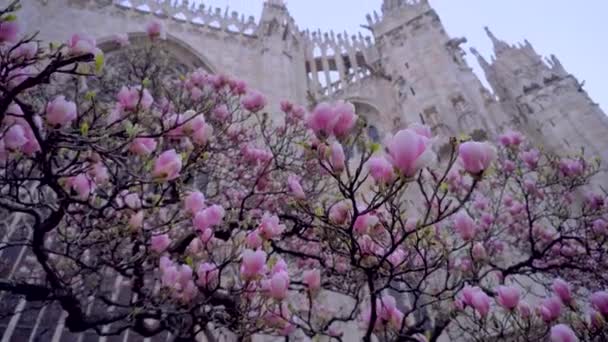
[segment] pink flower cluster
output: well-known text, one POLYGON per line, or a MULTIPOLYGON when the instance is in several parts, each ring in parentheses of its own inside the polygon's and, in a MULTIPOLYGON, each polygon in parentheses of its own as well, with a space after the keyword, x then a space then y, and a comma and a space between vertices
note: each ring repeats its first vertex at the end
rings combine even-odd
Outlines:
POLYGON ((308 127, 312 130, 319 136, 327 137, 334 136, 341 138, 349 134, 354 127, 358 118, 355 112, 355 108, 351 103, 340 102, 333 105, 326 103, 319 104, 306 118, 308 127))
MULTIPOLYGON (((377 298, 375 305, 376 317, 374 328, 380 331, 385 328, 396 330, 400 330, 405 315, 397 308, 395 298, 389 295, 385 295, 381 298, 377 298)), ((368 325, 371 321, 371 308, 367 308, 362 314, 362 320, 368 325)))
POLYGON ((388 160, 394 167, 400 171, 403 176, 410 177, 414 176, 418 170, 425 166, 432 161, 433 154, 430 148, 430 140, 427 135, 428 131, 420 126, 416 126, 415 129, 407 129, 399 131, 391 138, 387 141, 388 160))

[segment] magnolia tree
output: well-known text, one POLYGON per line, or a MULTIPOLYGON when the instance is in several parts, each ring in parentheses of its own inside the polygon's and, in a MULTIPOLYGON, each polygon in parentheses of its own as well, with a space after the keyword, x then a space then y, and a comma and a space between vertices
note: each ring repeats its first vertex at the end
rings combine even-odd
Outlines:
POLYGON ((130 48, 127 35, 115 37, 130 60, 126 69, 114 74, 92 38, 75 33, 67 43, 46 45, 21 29, 16 3, 0 12, 0 208, 21 218, 22 238, 4 238, 0 250, 20 247, 30 256, 27 271, 0 281, 0 290, 34 303, 58 303, 65 313, 65 327, 75 333, 94 329, 99 335, 120 335, 127 329, 148 337, 168 332, 178 341, 227 337, 243 341, 255 335, 291 336, 297 338, 434 341, 441 336, 466 340, 500 339, 570 341, 607 339, 608 281, 605 273, 608 230, 606 197, 587 185, 600 166, 582 156, 558 157, 530 147, 523 136, 509 130, 494 143, 452 138, 440 163, 433 151, 439 149, 428 127, 413 124, 378 144, 366 138, 363 121, 348 103, 319 104, 309 112, 289 102, 281 103, 282 114, 266 114, 266 98, 237 79, 196 70, 171 78, 161 72, 163 27, 156 21, 147 26, 145 44, 130 48), (355 155, 344 153, 354 145, 364 147, 355 155))

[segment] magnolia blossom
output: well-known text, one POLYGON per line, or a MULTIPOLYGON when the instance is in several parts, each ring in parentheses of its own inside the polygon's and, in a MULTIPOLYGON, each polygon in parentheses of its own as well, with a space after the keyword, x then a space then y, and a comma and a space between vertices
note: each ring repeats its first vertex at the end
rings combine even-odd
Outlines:
POLYGON ((454 224, 456 232, 458 233, 463 240, 468 241, 474 238, 476 232, 476 228, 475 223, 471 217, 464 211, 460 211, 454 215, 454 224))
POLYGON ((129 45, 129 38, 128 34, 124 33, 119 33, 121 34, 116 34, 113 36, 113 40, 122 47, 129 45))
POLYGON ((28 142, 26 135, 26 131, 23 126, 19 125, 20 124, 15 124, 10 127, 4 134, 3 138, 6 148, 13 150, 18 150, 28 142))
POLYGON ((432 132, 431 128, 427 125, 423 125, 418 123, 415 123, 407 127, 412 130, 418 134, 427 138, 430 139, 432 138, 432 132))
POLYGON ((464 169, 468 172, 475 174, 477 174, 487 169, 496 158, 496 151, 494 147, 484 142, 479 142, 469 141, 460 145, 459 150, 459 155, 464 169))
POLYGON ((530 149, 532 150, 522 152, 520 156, 522 160, 526 163, 527 167, 531 169, 536 169, 538 165, 538 163, 540 159, 540 153, 539 151, 535 149, 530 149))
POLYGON ((329 218, 332 223, 337 224, 343 224, 346 220, 348 216, 349 212, 349 206, 347 202, 343 201, 337 203, 332 206, 329 212, 329 218))
POLYGON ((314 291, 320 289, 321 285, 321 273, 319 269, 313 269, 315 270, 310 270, 304 271, 303 276, 303 280, 304 284, 306 284, 309 290, 314 291))
POLYGON ((135 138, 130 145, 129 150, 134 154, 146 156, 152 154, 155 150, 157 146, 157 141, 153 138, 135 138))
POLYGON ((555 293, 565 305, 571 302, 573 298, 572 299, 572 294, 570 289, 570 285, 568 283, 561 279, 555 279, 552 285, 552 288, 555 293))
POLYGON ((570 327, 564 324, 557 324, 551 328, 550 333, 551 342, 578 342, 579 340, 575 333, 574 333, 570 327))
POLYGON ((150 108, 154 100, 148 90, 144 89, 142 91, 140 86, 131 87, 123 86, 117 95, 117 98, 120 108, 127 111, 133 111, 137 109, 138 103, 142 109, 146 110, 150 108))
POLYGON ((306 199, 306 195, 303 189, 297 176, 291 174, 288 178, 288 186, 293 196, 297 198, 298 199, 306 199))
POLYGON ((76 176, 68 178, 66 181, 66 184, 70 190, 75 196, 78 199, 82 200, 86 200, 91 194, 95 189, 95 184, 92 179, 91 179, 84 173, 83 173, 76 176))
POLYGON ((261 220, 260 227, 259 225, 258 229, 260 236, 267 240, 272 239, 278 236, 285 230, 285 226, 280 223, 278 216, 274 215, 271 216, 269 213, 265 213, 261 220))
POLYGON ((212 227, 217 226, 221 223, 224 217, 225 213, 223 207, 217 205, 213 205, 209 207, 198 212, 194 217, 193 221, 195 228, 199 231, 204 231, 204 230, 212 227))
MULTIPOLYGON (((376 319, 374 327, 376 329, 382 329, 385 325, 390 328, 398 330, 401 329, 402 323, 405 315, 396 307, 396 302, 395 298, 389 295, 384 295, 383 297, 376 300, 376 319)), ((368 308, 363 312, 362 317, 365 323, 370 323, 371 319, 371 308, 368 308)))
POLYGON ((561 312, 562 304, 561 300, 557 297, 551 297, 544 300, 539 308, 539 312, 542 319, 546 322, 550 322, 556 320, 560 316, 561 312))
POLYGON ((487 252, 485 246, 480 242, 476 243, 475 243, 472 249, 472 253, 473 259, 478 261, 485 260, 487 257, 487 252))
POLYGON ((359 215, 356 219, 353 226, 355 232, 359 234, 364 234, 368 233, 370 229, 378 224, 379 220, 377 216, 371 213, 368 213, 363 215, 359 215))
POLYGON ((205 208, 205 198, 204 194, 198 191, 193 191, 188 194, 184 200, 184 209, 188 214, 192 215, 196 215, 200 211, 205 208))
POLYGON ((255 91, 251 91, 240 101, 244 108, 252 112, 257 112, 261 110, 266 106, 267 102, 266 98, 260 93, 255 91))
POLYGON ((77 110, 75 102, 68 101, 64 98, 66 97, 62 95, 57 97, 47 105, 45 119, 46 117, 47 122, 53 126, 66 126, 77 118, 77 110))
POLYGON ((474 287, 466 286, 462 291, 463 298, 463 302, 467 305, 473 307, 483 318, 489 313, 490 305, 490 299, 488 295, 482 290, 478 287, 474 287))
POLYGON ((21 44, 13 50, 12 55, 11 53, 11 58, 16 59, 23 59, 21 60, 33 59, 36 55, 38 51, 38 43, 33 41, 31 42, 21 44))
POLYGON ((165 251, 170 245, 172 241, 168 234, 164 234, 160 235, 155 235, 151 237, 151 250, 157 253, 161 253, 165 251))
POLYGON ((9 20, 0 21, 0 43, 7 42, 13 43, 18 42, 21 29, 20 24, 17 20, 7 21, 9 20))
POLYGON ((345 167, 345 161, 346 157, 342 146, 339 142, 335 141, 330 145, 330 161, 334 171, 339 172, 343 171, 345 167))
POLYGON ((275 299, 280 300, 284 299, 287 295, 290 282, 289 276, 286 271, 280 271, 273 274, 270 280, 269 289, 270 296, 275 299))
POLYGON ((367 164, 370 174, 376 183, 384 184, 389 183, 394 179, 393 165, 383 156, 373 156, 368 160, 367 164))
POLYGON ((524 139, 521 133, 513 131, 508 131, 499 136, 499 140, 502 145, 506 147, 518 146, 522 143, 524 139))
POLYGON ((592 294, 590 300, 593 307, 603 315, 608 316, 608 291, 599 291, 592 294))
POLYGON ((420 135, 414 131, 409 129, 398 131, 392 138, 388 140, 387 148, 390 156, 390 161, 396 168, 400 170, 403 175, 407 177, 411 177, 422 167, 429 161, 429 157, 430 149, 428 149, 429 140, 427 137, 420 135))
POLYGON ((497 299, 497 303, 506 309, 511 310, 517 308, 519 302, 520 296, 519 290, 515 287, 511 286, 499 286, 497 290, 498 297, 497 299))
POLYGON ((200 286, 205 287, 210 287, 215 285, 213 285, 219 278, 219 271, 216 266, 210 263, 205 262, 200 264, 197 270, 197 279, 196 283, 200 286))
POLYGON ((351 103, 343 102, 339 102, 334 106, 333 110, 336 121, 333 127, 333 132, 335 136, 341 138, 347 135, 352 129, 355 125, 358 117, 355 113, 355 107, 351 103))
POLYGON ((153 177, 158 179, 168 181, 173 180, 179 177, 182 166, 182 162, 181 157, 174 149, 172 149, 162 153, 156 160, 154 166, 153 177))
POLYGON ((255 230, 246 235, 245 244, 248 248, 253 249, 257 249, 261 247, 263 243, 263 240, 258 231, 259 230, 255 230))
POLYGON ((92 37, 88 35, 84 34, 73 34, 67 44, 68 49, 70 54, 74 55, 93 54, 97 52, 96 40, 92 37))
POLYGON ((251 280, 262 275, 266 269, 266 258, 267 256, 265 252, 260 250, 256 251, 250 250, 245 250, 242 255, 242 261, 240 271, 242 276, 246 279, 251 280))
POLYGON ((162 39, 166 39, 166 34, 164 26, 164 24, 158 20, 153 20, 147 24, 146 27, 146 32, 149 38, 154 39, 158 38, 162 39))
POLYGON ((307 123, 308 127, 314 131, 318 135, 323 135, 328 136, 333 133, 333 129, 338 119, 331 105, 327 103, 322 103, 317 105, 315 109, 308 115, 307 119, 307 123))

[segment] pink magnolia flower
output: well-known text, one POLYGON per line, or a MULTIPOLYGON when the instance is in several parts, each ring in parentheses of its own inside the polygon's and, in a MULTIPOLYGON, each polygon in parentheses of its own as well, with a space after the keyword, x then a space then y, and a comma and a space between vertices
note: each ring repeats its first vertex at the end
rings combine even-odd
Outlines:
POLYGON ((89 176, 93 179, 96 184, 103 184, 107 183, 110 177, 108 170, 104 165, 104 164, 100 162, 96 162, 89 171, 89 176))
POLYGON ((19 40, 19 36, 21 29, 20 24, 17 20, 9 21, 0 21, 0 43, 6 42, 13 43, 17 42, 19 40))
POLYGON ((562 324, 557 324, 551 328, 550 334, 551 342, 578 342, 579 340, 576 335, 568 325, 562 324))
POLYGON ((394 179, 393 165, 383 156, 373 156, 367 161, 367 166, 372 177, 376 183, 384 184, 389 183, 394 179))
POLYGON ((76 104, 73 102, 67 101, 63 95, 57 97, 47 105, 46 112, 46 119, 48 123, 54 126, 66 126, 77 118, 77 111, 76 104))
MULTIPOLYGON (((377 316, 374 327, 376 329, 382 329, 385 325, 392 329, 400 329, 405 315, 396 307, 396 302, 395 298, 389 295, 384 295, 383 297, 377 299, 375 304, 377 316)), ((362 315, 363 321, 368 324, 371 320, 371 308, 367 308, 362 315)))
POLYGON ((459 156, 465 170, 470 173, 477 174, 487 169, 496 157, 496 149, 488 143, 468 141, 460 145, 459 150, 459 156))
POLYGON ((520 297, 519 291, 516 287, 508 286, 499 286, 497 290, 498 297, 497 300, 498 304, 506 309, 511 310, 515 309, 518 305, 520 297))
POLYGON ((172 241, 168 234, 164 234, 160 235, 156 235, 151 237, 151 250, 157 253, 161 253, 165 251, 170 245, 172 241))
POLYGON ((606 220, 602 219, 596 219, 592 224, 592 228, 593 232, 599 235, 604 235, 608 234, 608 223, 606 220))
POLYGON ((92 37, 88 35, 84 34, 73 34, 67 44, 68 50, 71 55, 78 55, 93 54, 97 52, 96 40, 92 37))
POLYGON ((242 255, 242 261, 240 270, 241 274, 244 278, 248 280, 252 280, 260 276, 265 272, 266 268, 266 258, 267 256, 265 252, 260 250, 256 251, 250 250, 245 250, 242 255))
POLYGON ((218 205, 213 205, 209 207, 198 212, 195 216, 193 220, 194 225, 197 230, 201 231, 221 224, 225 214, 224 208, 218 205))
POLYGON ((188 194, 184 200, 184 210, 190 215, 194 215, 206 207, 205 204, 205 198, 204 194, 199 191, 193 191, 188 194))
POLYGON ((310 291, 315 291, 321 288, 321 275, 320 270, 316 269, 313 270, 310 270, 304 271, 303 276, 303 281, 307 286, 310 291))
POLYGON ((490 297, 483 291, 479 289, 472 294, 470 305, 481 315, 479 316, 485 317, 489 313, 490 307, 490 297))
POLYGON ((251 91, 242 99, 241 103, 246 110, 253 112, 257 112, 261 110, 266 106, 267 102, 266 98, 260 93, 255 91, 251 91))
POLYGON ((474 238, 476 231, 476 227, 475 223, 471 217, 464 211, 460 211, 454 215, 454 225, 456 231, 464 241, 469 241, 474 238))
POLYGON ((294 104, 291 102, 287 100, 284 100, 280 102, 280 105, 281 111, 287 114, 291 112, 294 108, 294 104))
POLYGON ((334 170, 334 171, 339 172, 343 171, 345 167, 345 156, 344 151, 342 146, 339 142, 335 141, 331 144, 330 148, 331 160, 331 164, 334 170))
POLYGON ((124 33, 119 33, 121 34, 115 34, 113 37, 113 41, 118 44, 122 47, 130 45, 129 44, 129 38, 128 34, 124 33))
POLYGON ((562 279, 555 279, 552 285, 552 289, 564 304, 568 304, 573 300, 572 295, 570 287, 570 285, 562 279))
POLYGON ((369 230, 378 224, 379 220, 377 216, 371 213, 368 213, 363 215, 359 215, 356 219, 353 226, 355 232, 359 234, 368 234, 369 230))
POLYGON ((403 265, 406 259, 406 253, 400 248, 396 248, 387 258, 387 259, 392 266, 395 267, 399 267, 403 265))
POLYGON ((333 127, 333 132, 336 137, 341 138, 349 134, 352 129, 355 125, 358 117, 355 113, 355 107, 351 103, 343 102, 339 102, 334 106, 333 110, 336 121, 333 127))
POLYGON ((13 150, 18 150, 28 142, 26 135, 26 131, 22 125, 18 124, 14 124, 4 133, 3 140, 6 148, 13 150))
POLYGON ((329 218, 332 223, 337 224, 343 224, 346 220, 348 218, 349 208, 348 203, 344 201, 334 204, 331 208, 329 214, 329 218))
POLYGON ((409 177, 413 176, 428 160, 428 154, 426 154, 429 139, 419 134, 412 130, 406 129, 396 133, 394 137, 390 138, 388 142, 387 147, 389 153, 390 161, 404 176, 409 177))
POLYGON ((499 140, 502 145, 506 147, 516 146, 520 145, 523 141, 524 139, 521 133, 514 131, 508 131, 499 136, 499 140))
POLYGON ((531 170, 536 169, 537 166, 540 159, 540 153, 539 151, 535 149, 530 149, 532 150, 526 151, 521 153, 521 158, 531 170))
POLYGON ((417 134, 427 138, 430 139, 432 138, 432 133, 431 128, 427 125, 423 125, 418 123, 414 123, 407 128, 410 129, 417 133, 417 134))
POLYGON ((290 281, 288 273, 284 271, 281 271, 276 273, 271 277, 270 282, 270 286, 269 291, 272 298, 279 300, 286 298, 288 291, 290 281))
POLYGON ((130 229, 135 230, 141 229, 143 225, 144 215, 144 211, 140 211, 135 214, 132 214, 129 220, 128 224, 130 229))
POLYGON ((332 106, 327 103, 322 103, 317 105, 315 109, 311 112, 307 118, 307 123, 308 127, 314 131, 317 135, 321 135, 328 136, 332 134, 335 125, 339 118, 336 116, 332 106))
POLYGON ((222 104, 213 109, 212 113, 212 117, 219 121, 221 121, 227 119, 230 115, 230 111, 229 111, 227 106, 223 104, 222 104))
POLYGON ((528 303, 524 302, 520 302, 518 306, 518 310, 520 314, 523 318, 528 318, 531 314, 531 309, 528 303))
POLYGON ((473 259, 479 261, 484 260, 488 257, 487 252, 484 246, 481 242, 479 242, 474 245, 472 249, 472 253, 473 259))
POLYGON ((269 213, 265 213, 261 220, 260 226, 258 228, 259 233, 263 238, 267 240, 272 239, 280 235, 285 230, 285 226, 280 223, 278 216, 274 215, 271 216, 269 213))
POLYGON ((154 101, 151 95, 148 90, 144 88, 142 92, 140 85, 132 87, 123 86, 117 95, 118 102, 121 109, 129 111, 133 111, 137 109, 138 104, 145 110, 149 109, 154 101))
POLYGON ((263 243, 263 241, 258 231, 256 230, 247 234, 245 241, 246 246, 251 249, 257 249, 261 247, 263 243))
POLYGON ((215 265, 206 262, 200 264, 197 270, 197 279, 196 283, 200 286, 205 287, 213 287, 219 277, 219 271, 215 265))
POLYGON ((38 51, 38 44, 35 42, 29 42, 20 45, 12 51, 11 58, 24 60, 31 59, 35 57, 38 51))
POLYGON ((133 153, 137 155, 143 155, 141 156, 149 155, 154 152, 157 146, 157 141, 153 138, 135 138, 128 148, 133 153))
POLYGON ((181 156, 177 154, 175 150, 173 149, 164 152, 156 159, 153 172, 153 177, 161 180, 168 181, 173 180, 179 177, 182 166, 181 156))
POLYGON ((557 297, 551 297, 544 300, 539 308, 539 312, 543 320, 548 323, 555 320, 560 316, 561 312, 562 304, 561 300, 557 297))
POLYGON ((82 200, 86 200, 91 194, 95 189, 95 183, 84 173, 83 173, 76 176, 68 178, 66 181, 66 184, 72 194, 75 194, 76 198, 82 200))
POLYGON ((293 175, 289 175, 288 180, 288 186, 290 190, 292 195, 298 199, 306 199, 306 195, 303 189, 297 176, 293 175))
POLYGON ((146 32, 149 38, 152 39, 160 38, 161 39, 166 39, 166 34, 165 29, 163 23, 157 20, 153 20, 147 24, 146 27, 146 32))
POLYGON ((595 309, 599 311, 602 315, 608 316, 608 291, 599 291, 592 294, 590 299, 591 303, 595 309))
POLYGON ((584 170, 584 164, 579 160, 568 159, 564 159, 559 162, 559 169, 562 174, 567 177, 577 177, 583 174, 584 170))

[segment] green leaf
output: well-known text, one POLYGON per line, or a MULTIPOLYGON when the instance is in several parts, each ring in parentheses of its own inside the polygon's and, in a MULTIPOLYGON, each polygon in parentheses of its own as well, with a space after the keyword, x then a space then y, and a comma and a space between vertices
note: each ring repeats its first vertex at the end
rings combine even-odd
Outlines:
POLYGON ((372 143, 371 146, 371 152, 374 153, 380 151, 382 147, 380 144, 376 143, 372 143))
POLYGON ((148 78, 144 78, 146 79, 142 80, 142 84, 144 87, 148 87, 151 83, 151 80, 148 78))
POLYGON ((89 91, 85 93, 84 98, 87 101, 92 101, 96 96, 96 92, 94 91, 89 91))
POLYGON ((443 192, 447 192, 448 190, 448 184, 446 182, 442 182, 440 185, 439 190, 443 192))
POLYGON ((17 18, 17 16, 15 14, 11 13, 7 15, 2 19, 2 21, 7 22, 11 22, 16 20, 17 18))
POLYGON ((80 127, 80 132, 82 136, 87 136, 89 131, 89 124, 87 122, 83 122, 80 127))
POLYGON ((322 207, 319 207, 315 208, 315 215, 318 216, 323 216, 324 212, 323 208, 322 207))
POLYGON ((185 263, 192 268, 194 268, 194 262, 192 257, 190 256, 189 256, 185 258, 185 263))
POLYGON ((104 54, 102 53, 97 53, 99 54, 95 55, 95 70, 96 74, 100 74, 102 72, 104 65, 104 54))

